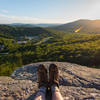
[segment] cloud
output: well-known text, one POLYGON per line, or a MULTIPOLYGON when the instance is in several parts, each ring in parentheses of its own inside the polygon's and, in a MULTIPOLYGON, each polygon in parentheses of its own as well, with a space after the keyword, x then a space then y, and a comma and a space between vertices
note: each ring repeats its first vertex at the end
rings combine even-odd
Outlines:
POLYGON ((8 13, 8 10, 2 9, 1 12, 6 13, 8 13))
POLYGON ((26 17, 18 16, 14 16, 2 14, 0 14, 0 19, 3 19, 4 21, 7 20, 9 21, 10 19, 11 23, 16 22, 27 23, 30 22, 28 23, 38 20, 38 18, 29 17, 25 16, 26 17))
POLYGON ((0 14, 0 24, 1 22, 4 23, 61 23, 65 22, 66 19, 64 18, 65 19, 61 19, 53 18, 55 19, 43 18, 37 18, 26 16, 13 16, 4 14, 0 14))

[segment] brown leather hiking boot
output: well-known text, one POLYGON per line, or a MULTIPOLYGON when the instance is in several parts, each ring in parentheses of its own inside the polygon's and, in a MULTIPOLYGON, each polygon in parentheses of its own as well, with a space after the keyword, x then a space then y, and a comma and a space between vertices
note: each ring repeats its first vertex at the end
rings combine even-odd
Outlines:
POLYGON ((38 84, 39 89, 41 87, 46 87, 47 89, 48 83, 47 70, 43 64, 41 64, 40 66, 39 64, 38 73, 38 80, 39 86, 38 84))
POLYGON ((58 67, 54 64, 50 64, 49 71, 49 84, 50 88, 52 85, 57 85, 55 86, 59 87, 59 74, 58 67))

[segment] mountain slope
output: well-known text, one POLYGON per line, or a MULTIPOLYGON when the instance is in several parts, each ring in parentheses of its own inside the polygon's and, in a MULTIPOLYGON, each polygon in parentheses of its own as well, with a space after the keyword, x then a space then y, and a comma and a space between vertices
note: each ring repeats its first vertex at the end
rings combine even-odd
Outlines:
POLYGON ((50 32, 44 28, 36 27, 17 27, 5 25, 0 25, 0 33, 2 33, 4 35, 8 35, 16 37, 27 36, 48 36, 52 33, 50 32))
POLYGON ((60 25, 56 27, 54 27, 54 29, 59 30, 70 32, 76 32, 74 31, 81 33, 79 32, 93 33, 100 33, 100 20, 77 20, 77 21, 66 24, 60 25), (75 30, 79 29, 78 30, 78 31, 75 30))
POLYGON ((40 39, 42 37, 55 36, 55 35, 59 37, 63 35, 62 34, 64 35, 64 32, 58 31, 53 29, 40 27, 28 27, 22 26, 24 27, 18 26, 20 27, 5 25, 0 25, 0 36, 2 34, 4 36, 12 36, 16 38, 16 37, 27 36, 38 36, 40 39))

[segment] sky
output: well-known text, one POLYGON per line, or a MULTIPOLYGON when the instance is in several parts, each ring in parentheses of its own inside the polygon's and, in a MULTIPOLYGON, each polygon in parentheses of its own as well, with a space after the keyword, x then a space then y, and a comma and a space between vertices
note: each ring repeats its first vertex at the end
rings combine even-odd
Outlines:
POLYGON ((88 19, 93 20, 100 19, 100 0, 0 0, 0 24, 20 23, 28 23, 32 24, 47 23, 60 23, 58 24, 66 23, 80 19, 88 19))

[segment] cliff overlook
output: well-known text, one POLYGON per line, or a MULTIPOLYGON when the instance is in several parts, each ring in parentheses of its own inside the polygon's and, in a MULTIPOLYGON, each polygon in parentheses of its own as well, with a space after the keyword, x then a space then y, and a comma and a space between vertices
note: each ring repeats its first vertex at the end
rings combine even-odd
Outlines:
POLYGON ((100 69, 91 68, 87 68, 89 67, 79 65, 66 62, 41 62, 37 63, 32 63, 32 64, 21 67, 14 71, 10 77, 8 77, 4 76, 0 77, 0 100, 34 100, 35 95, 38 89, 37 85, 37 69, 39 65, 40 64, 44 64, 47 68, 48 70, 49 64, 53 63, 57 65, 59 67, 60 75, 60 80, 59 78, 60 85, 60 89, 61 93, 63 96, 65 100, 100 100, 100 69))

